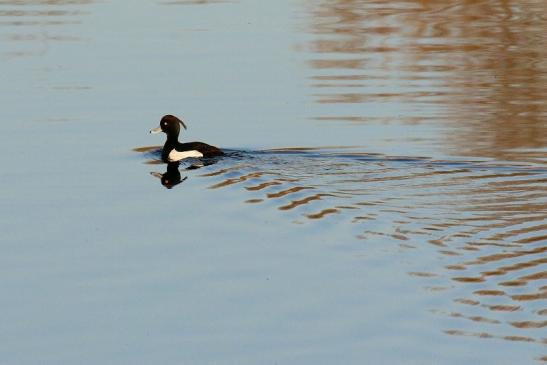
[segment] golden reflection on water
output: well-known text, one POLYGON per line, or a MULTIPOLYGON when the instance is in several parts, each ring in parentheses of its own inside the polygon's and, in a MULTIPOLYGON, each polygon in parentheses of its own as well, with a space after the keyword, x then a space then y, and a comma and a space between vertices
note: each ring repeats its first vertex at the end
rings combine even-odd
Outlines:
POLYGON ((309 28, 312 38, 305 48, 310 52, 310 83, 315 100, 321 104, 341 104, 329 108, 329 115, 314 115, 314 119, 340 121, 367 122, 376 118, 375 110, 388 108, 393 104, 409 104, 403 114, 396 107, 391 114, 383 115, 383 120, 441 124, 446 130, 443 140, 427 142, 442 145, 453 154, 494 157, 499 159, 546 163, 547 138, 547 46, 547 2, 540 0, 512 1, 402 1, 324 0, 319 2, 305 2, 305 8, 309 15, 309 28), (361 108, 346 108, 347 104, 362 104, 361 108))

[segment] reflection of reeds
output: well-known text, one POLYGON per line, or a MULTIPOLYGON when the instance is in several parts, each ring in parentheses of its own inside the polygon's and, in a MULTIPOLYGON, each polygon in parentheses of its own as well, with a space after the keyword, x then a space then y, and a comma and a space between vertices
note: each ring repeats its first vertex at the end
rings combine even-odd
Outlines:
POLYGON ((547 72, 546 21, 541 15, 547 11, 547 3, 539 0, 515 1, 511 0, 464 2, 452 0, 431 2, 418 0, 383 2, 372 0, 325 0, 306 5, 310 16, 310 32, 314 37, 308 44, 313 94, 319 104, 370 104, 369 108, 351 108, 353 115, 347 115, 347 108, 330 109, 339 111, 339 115, 331 114, 330 120, 369 120, 372 106, 384 103, 411 104, 406 115, 394 114, 390 117, 399 121, 427 119, 445 125, 447 142, 446 148, 461 155, 467 154, 494 157, 507 160, 544 162, 545 152, 538 153, 532 149, 547 146, 547 128, 545 123, 547 86, 546 79, 547 72))

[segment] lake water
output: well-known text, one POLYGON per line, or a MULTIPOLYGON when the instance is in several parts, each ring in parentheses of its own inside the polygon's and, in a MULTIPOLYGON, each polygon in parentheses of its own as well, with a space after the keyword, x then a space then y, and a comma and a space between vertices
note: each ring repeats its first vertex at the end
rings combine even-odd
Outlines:
POLYGON ((0 71, 2 171, 0 182, 0 364, 531 364, 547 362, 547 5, 543 0, 509 1, 414 1, 336 0, 226 1, 0 0, 0 71), (165 113, 183 117, 189 127, 182 139, 201 140, 227 149, 227 156, 201 167, 196 160, 168 166, 158 160, 163 136, 147 134, 165 113))

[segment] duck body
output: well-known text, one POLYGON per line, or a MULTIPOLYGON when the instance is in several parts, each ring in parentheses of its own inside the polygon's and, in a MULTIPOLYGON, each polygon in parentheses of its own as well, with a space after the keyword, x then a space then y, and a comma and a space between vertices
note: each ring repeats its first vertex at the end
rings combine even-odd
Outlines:
POLYGON ((178 141, 181 126, 186 130, 186 126, 182 120, 172 115, 165 115, 160 121, 160 126, 150 131, 150 133, 157 133, 164 132, 167 136, 167 140, 164 145, 162 151, 162 160, 165 162, 173 162, 180 161, 187 158, 207 158, 225 155, 221 149, 202 142, 194 142, 182 143, 178 141))
POLYGON ((165 162, 171 162, 180 161, 186 158, 202 158, 214 157, 224 155, 223 151, 216 147, 202 142, 195 142, 181 143, 177 141, 173 142, 168 140, 164 145, 162 151, 162 160, 165 162))

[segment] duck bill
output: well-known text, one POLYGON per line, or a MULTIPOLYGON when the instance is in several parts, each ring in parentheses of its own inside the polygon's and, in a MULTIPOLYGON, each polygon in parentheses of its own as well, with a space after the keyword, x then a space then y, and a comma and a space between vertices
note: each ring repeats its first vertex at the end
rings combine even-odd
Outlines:
POLYGON ((161 132, 162 132, 162 131, 161 127, 156 127, 158 128, 154 128, 150 130, 150 134, 157 134, 161 132))

